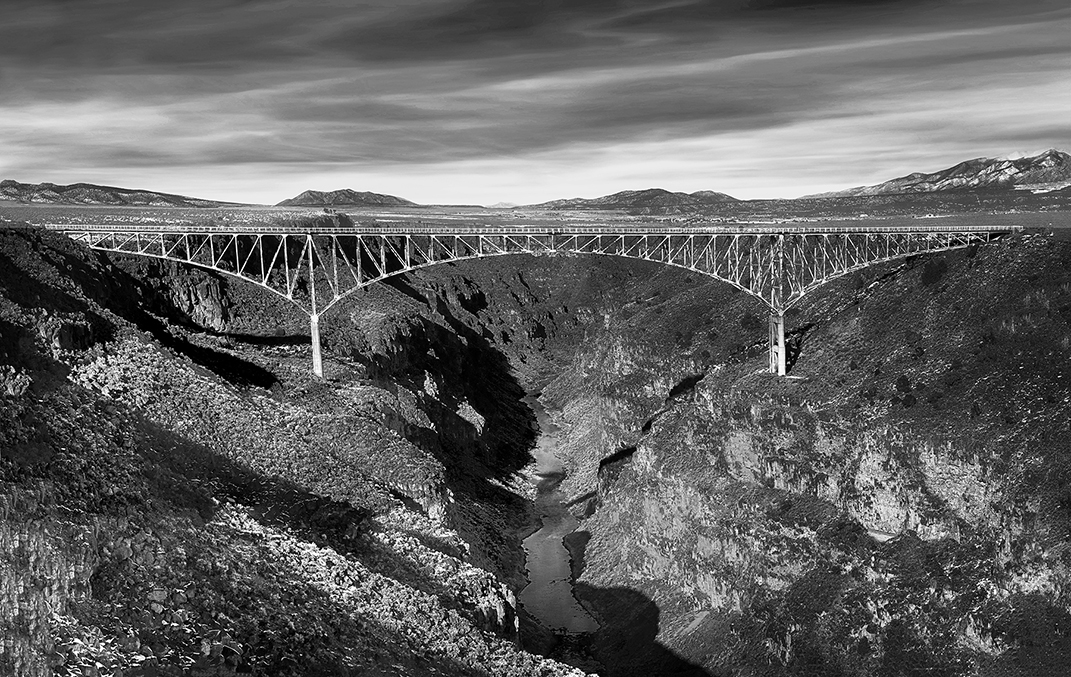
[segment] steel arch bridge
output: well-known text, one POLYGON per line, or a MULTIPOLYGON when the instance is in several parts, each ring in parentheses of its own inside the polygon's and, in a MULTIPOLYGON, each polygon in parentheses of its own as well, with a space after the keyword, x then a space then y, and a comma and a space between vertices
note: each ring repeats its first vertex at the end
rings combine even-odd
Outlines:
POLYGON ((551 255, 591 254, 634 258, 687 269, 727 283, 763 301, 770 309, 770 372, 786 375, 784 312, 821 285, 862 268, 894 259, 982 244, 1022 227, 1016 226, 767 226, 669 227, 654 224, 639 226, 548 227, 543 226, 341 227, 308 229, 276 227, 167 228, 111 225, 47 226, 100 251, 152 257, 193 265, 251 282, 290 301, 310 316, 314 373, 323 376, 318 318, 354 292, 388 277, 441 263, 514 254, 551 255))

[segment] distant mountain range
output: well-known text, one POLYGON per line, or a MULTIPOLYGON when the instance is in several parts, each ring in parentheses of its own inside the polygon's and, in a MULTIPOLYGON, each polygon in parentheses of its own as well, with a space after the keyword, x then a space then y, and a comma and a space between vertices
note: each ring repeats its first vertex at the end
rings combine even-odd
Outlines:
POLYGON ((281 201, 275 206, 310 206, 333 207, 384 206, 417 206, 416 203, 394 196, 368 192, 355 191, 350 189, 344 189, 327 192, 308 190, 293 198, 281 201))
POLYGON ((75 205, 150 206, 199 207, 213 207, 237 204, 202 199, 152 191, 122 188, 83 183, 67 185, 59 185, 51 183, 29 184, 4 179, 0 184, 0 201, 15 201, 21 203, 67 204, 75 205))
MULTIPOLYGON (((635 214, 662 214, 703 212, 736 213, 747 205, 773 202, 802 204, 814 199, 857 198, 895 196, 930 195, 936 200, 941 193, 983 191, 993 194, 1024 194, 1045 189, 1051 197, 1066 195, 1071 189, 1071 154, 1053 149, 1035 156, 1015 159, 980 158, 966 161, 934 173, 914 173, 875 185, 805 196, 794 200, 741 201, 729 195, 713 191, 673 192, 658 188, 623 191, 601 197, 560 199, 523 207, 530 209, 563 210, 625 210, 635 214)), ((144 190, 137 190, 83 183, 60 185, 50 183, 30 184, 6 180, 0 182, 0 202, 88 205, 133 206, 215 207, 239 204, 144 190)), ((308 190, 293 198, 281 201, 275 206, 321 207, 418 207, 417 203, 391 195, 343 189, 332 191, 308 190)), ((497 203, 493 208, 514 208, 512 203, 497 203)))
POLYGON ((658 209, 692 207, 698 207, 729 202, 739 202, 735 197, 712 191, 700 191, 692 193, 674 192, 656 188, 636 191, 624 191, 601 197, 588 199, 580 198, 563 199, 527 206, 531 208, 572 210, 629 209, 658 209))
POLYGON ((1071 155, 1054 148, 1035 156, 1013 159, 977 158, 934 173, 914 173, 875 185, 858 187, 845 190, 804 196, 808 198, 830 198, 972 190, 1005 190, 1034 187, 1045 188, 1062 188, 1071 182, 1071 155))

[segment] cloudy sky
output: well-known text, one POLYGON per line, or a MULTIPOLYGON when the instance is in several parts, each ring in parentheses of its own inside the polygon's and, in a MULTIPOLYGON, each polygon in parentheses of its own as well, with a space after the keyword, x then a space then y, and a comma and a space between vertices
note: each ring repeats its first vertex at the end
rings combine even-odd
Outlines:
POLYGON ((933 171, 975 156, 1018 156, 1054 147, 1071 150, 1071 3, 1061 0, 371 0, 0 0, 0 178, 65 183, 84 181, 270 204, 308 189, 352 188, 394 194, 425 203, 523 203, 649 187, 723 191, 742 198, 785 197, 876 182, 917 170, 933 171))

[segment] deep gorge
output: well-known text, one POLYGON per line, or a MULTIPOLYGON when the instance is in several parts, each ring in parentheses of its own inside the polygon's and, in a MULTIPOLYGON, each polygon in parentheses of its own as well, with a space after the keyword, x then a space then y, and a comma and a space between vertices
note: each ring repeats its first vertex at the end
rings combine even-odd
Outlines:
MULTIPOLYGON (((229 494, 240 517, 312 532, 321 545, 349 555, 377 581, 426 594, 451 615, 523 647, 604 675, 756 675, 1033 674, 1069 648, 1066 543, 1071 473, 1057 441, 1067 428, 1070 288, 1068 244, 1038 237, 868 269, 833 284, 788 319, 798 338, 795 379, 780 381, 765 374, 765 318, 755 302, 712 280, 644 263, 568 257, 521 257, 439 266, 369 289, 323 319, 329 380, 318 384, 307 377, 304 318, 250 286, 132 259, 109 266, 58 242, 7 234, 12 265, 41 281, 37 303, 56 308, 47 324, 87 328, 31 335, 41 321, 20 308, 18 280, 5 280, 5 364, 32 379, 37 397, 69 374, 151 425, 124 444, 153 458, 148 439, 188 448, 186 466, 160 461, 172 476, 198 478, 190 498, 210 524, 219 499, 229 494), (580 636, 556 638, 517 603, 526 582, 522 539, 539 527, 538 494, 523 477, 539 432, 551 419, 564 474, 556 490, 578 529, 567 539, 577 598, 599 629, 580 636), (304 514, 276 514, 283 495, 325 500, 304 514), (140 367, 137 376, 107 360, 120 352, 140 367), (138 329, 141 339, 122 341, 124 323, 138 329), (189 377, 165 376, 173 359, 189 377), (87 288, 90 277, 118 282, 87 288), (249 419, 271 434, 252 435, 249 419)), ((127 595, 139 577, 119 542, 82 552, 99 594, 71 585, 72 600, 127 595)), ((468 658, 401 659, 412 647, 338 626, 339 642, 380 648, 368 663, 443 674, 473 674, 468 658)), ((59 487, 62 481, 34 459, 49 433, 17 433, 7 424, 5 440, 21 434, 20 459, 4 480, 18 484, 36 473, 59 487)), ((510 675, 537 667, 513 663, 510 675)))
POLYGON ((526 556, 525 568, 528 585, 520 591, 519 600, 529 614, 533 615, 540 625, 555 633, 568 636, 589 633, 598 628, 598 624, 577 601, 573 589, 573 560, 564 540, 575 532, 580 522, 567 509, 566 498, 558 489, 566 474, 564 465, 557 455, 556 438, 558 430, 536 396, 527 396, 526 401, 536 414, 540 434, 533 451, 534 461, 528 474, 536 492, 534 508, 539 520, 538 529, 522 541, 526 556))

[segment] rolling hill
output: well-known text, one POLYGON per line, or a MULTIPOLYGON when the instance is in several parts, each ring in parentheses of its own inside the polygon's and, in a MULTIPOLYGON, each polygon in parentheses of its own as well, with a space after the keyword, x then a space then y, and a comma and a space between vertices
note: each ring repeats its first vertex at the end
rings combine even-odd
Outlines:
POLYGON ((311 190, 304 191, 296 197, 281 201, 275 206, 326 206, 330 207, 345 206, 417 206, 414 202, 393 196, 364 191, 356 191, 349 188, 327 192, 311 190))
POLYGON ((673 192, 657 188, 635 191, 623 191, 609 195, 591 199, 579 198, 562 199, 528 206, 532 208, 585 210, 585 209, 657 209, 691 207, 698 207, 729 202, 738 202, 736 198, 725 194, 712 191, 698 191, 693 193, 673 192))
POLYGON ((10 201, 25 203, 88 205, 109 205, 199 207, 214 207, 235 204, 153 191, 123 188, 85 183, 62 185, 50 183, 29 184, 11 180, 0 181, 0 201, 10 201))

